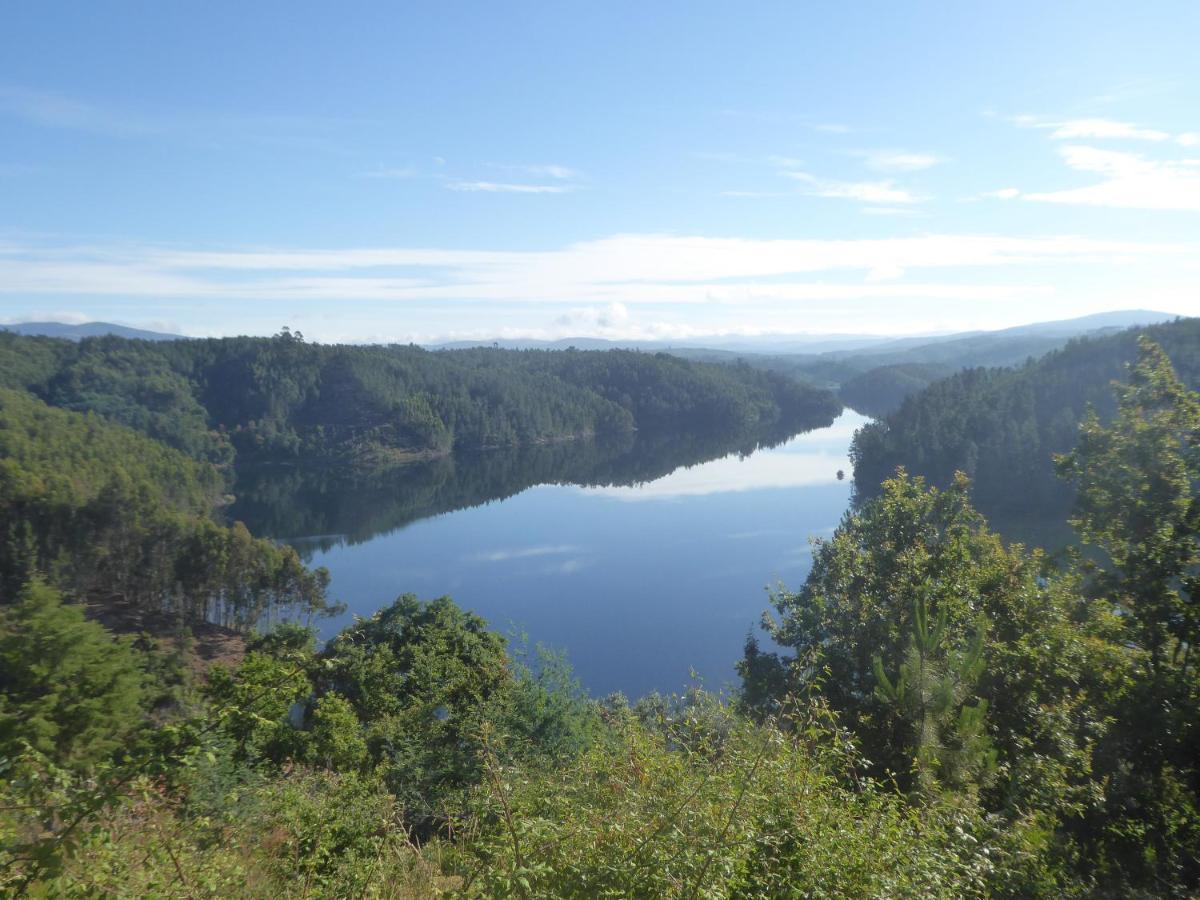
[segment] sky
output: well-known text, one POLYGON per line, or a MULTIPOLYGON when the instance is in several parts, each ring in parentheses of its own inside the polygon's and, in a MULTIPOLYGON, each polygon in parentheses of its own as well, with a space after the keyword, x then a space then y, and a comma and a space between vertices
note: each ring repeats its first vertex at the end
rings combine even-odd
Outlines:
POLYGON ((1000 327, 1131 307, 1200 315, 1200 4, 1192 2, 814 3, 605 2, 583 3, 70 2, 7 3, 0 32, 0 322, 103 320, 199 336, 276 333, 284 324, 322 341, 417 341, 528 336, 682 340, 717 334, 911 334, 1000 327))

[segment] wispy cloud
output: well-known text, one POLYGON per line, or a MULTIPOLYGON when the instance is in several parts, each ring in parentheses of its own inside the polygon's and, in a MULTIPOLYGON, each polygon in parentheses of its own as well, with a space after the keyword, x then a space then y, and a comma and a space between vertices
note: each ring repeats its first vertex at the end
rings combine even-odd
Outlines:
POLYGON ((509 183, 486 181, 452 181, 446 182, 446 187, 451 190, 461 192, 505 193, 532 194, 559 194, 571 192, 574 188, 568 185, 509 183))
POLYGON ((1170 144, 1182 147, 1200 146, 1200 134, 1188 131, 1178 134, 1127 122, 1101 118, 1086 118, 1059 120, 1027 115, 1011 118, 1016 125, 1050 130, 1052 140, 1126 140, 1148 142, 1160 145, 1156 159, 1137 152, 1110 149, 1081 143, 1069 143, 1058 147, 1058 155, 1071 171, 1100 177, 1089 185, 1058 190, 1034 191, 1009 187, 984 193, 984 197, 1006 200, 1021 199, 1040 203, 1151 210, 1200 211, 1200 159, 1188 158, 1164 159, 1162 155, 1170 152, 1170 144))
POLYGON ((484 301, 556 304, 568 300, 581 309, 595 307, 611 320, 623 304, 739 304, 915 298, 989 301, 1051 289, 1040 284, 1013 285, 1004 277, 993 283, 973 277, 894 282, 906 273, 1014 269, 1035 265, 1098 265, 1133 260, 1193 260, 1200 251, 1200 242, 1169 243, 1100 240, 1069 236, 1021 237, 939 234, 900 238, 841 240, 764 240, 660 234, 621 234, 544 251, 502 251, 396 247, 290 250, 200 250, 128 245, 51 246, 0 241, 0 296, 49 295, 251 299, 415 302, 484 301))
POLYGON ((897 185, 890 179, 875 181, 843 181, 820 178, 809 173, 797 171, 787 171, 782 174, 805 185, 805 192, 812 196, 852 200, 875 205, 912 204, 922 202, 925 198, 897 185))
MULTIPOLYGON (((878 209, 921 203, 927 198, 897 184, 893 179, 847 180, 819 176, 807 171, 804 160, 792 156, 770 155, 763 158, 752 159, 733 158, 720 160, 749 162, 761 166, 765 164, 777 170, 777 174, 803 185, 802 193, 810 196, 851 200, 870 205, 878 209)), ((855 151, 850 154, 864 159, 868 168, 881 172, 913 172, 939 164, 943 159, 932 154, 893 150, 874 150, 870 151, 855 151)), ((721 196, 736 198, 753 199, 780 196, 780 192, 755 190, 727 190, 719 192, 721 196)))
POLYGON ((581 173, 577 170, 561 164, 511 164, 489 163, 487 167, 520 177, 530 177, 536 179, 550 179, 552 183, 529 183, 522 181, 507 180, 502 182, 487 180, 473 180, 462 178, 448 181, 446 186, 453 190, 498 193, 567 193, 576 189, 576 183, 581 177, 581 173))
POLYGON ((1079 119, 1064 122, 1056 126, 1050 136, 1058 140, 1099 139, 1125 139, 1158 142, 1168 140, 1171 134, 1155 129, 1149 129, 1128 123, 1103 119, 1079 119))
POLYGON ((570 167, 554 164, 541 164, 537 165, 526 165, 515 168, 536 177, 547 177, 560 180, 571 180, 579 177, 579 173, 570 167))
POLYGON ((631 317, 627 305, 620 302, 613 302, 604 306, 591 306, 574 308, 556 318, 556 324, 572 330, 604 331, 619 327, 627 323, 631 317))
POLYGON ((1200 158, 1175 161, 1151 160, 1139 154, 1106 150, 1088 146, 1070 145, 1061 148, 1061 155, 1068 167, 1076 171, 1102 176, 1102 180, 1088 186, 1058 191, 1023 193, 1025 199, 1038 202, 1138 209, 1200 211, 1200 158))
POLYGON ((899 150, 874 150, 870 151, 861 151, 855 154, 863 158, 867 167, 875 171, 888 172, 911 172, 929 169, 946 161, 944 157, 930 153, 922 153, 899 150))
POLYGON ((745 199, 761 199, 788 196, 786 193, 775 191, 757 191, 735 190, 720 191, 720 196, 732 198, 745 199))
POLYGON ((1020 115, 1012 118, 1013 123, 1023 127, 1046 129, 1051 131, 1050 137, 1057 140, 1103 139, 1161 142, 1169 140, 1171 136, 1170 132, 1121 121, 1103 118, 1081 118, 1060 120, 1030 115, 1020 115))
POLYGON ((139 110, 11 84, 0 84, 0 115, 15 118, 39 127, 89 133, 119 139, 174 139, 208 147, 219 146, 228 141, 294 149, 342 153, 344 149, 339 136, 353 120, 302 115, 250 114, 221 114, 173 109, 139 110))
POLYGON ((868 206, 862 208, 861 212, 866 215, 890 217, 919 215, 916 211, 911 208, 907 208, 880 206, 868 206))

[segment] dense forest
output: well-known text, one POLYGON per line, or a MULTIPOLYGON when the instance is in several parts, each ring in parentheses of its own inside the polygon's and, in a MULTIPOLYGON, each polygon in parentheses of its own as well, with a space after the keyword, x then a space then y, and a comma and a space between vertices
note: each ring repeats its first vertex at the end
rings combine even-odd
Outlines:
POLYGON ((773 373, 687 361, 667 355, 631 352, 550 352, 483 349, 431 352, 412 346, 336 346, 312 344, 286 330, 275 337, 148 342, 111 337, 86 338, 76 343, 0 332, 0 386, 29 391, 51 406, 102 415, 196 457, 219 464, 300 458, 373 463, 440 456, 455 450, 530 445, 632 430, 689 430, 725 434, 783 427, 797 431, 828 423, 841 407, 830 393, 773 373))
MULTIPOLYGON (((22 896, 731 897, 953 897, 1188 896, 1200 888, 1200 687, 1194 655, 1200 545, 1200 395, 1185 388, 1159 344, 1126 338, 1079 344, 1015 373, 971 373, 956 380, 1023 379, 1035 396, 1057 396, 1038 373, 1092 373, 1063 359, 1103 360, 1096 347, 1132 348, 1134 367, 1117 371, 1098 415, 1080 415, 1054 469, 1074 491, 1073 524, 1097 553, 1087 564, 1003 543, 973 506, 971 480, 959 473, 937 488, 918 475, 894 472, 814 548, 814 566, 803 586, 774 593, 770 649, 748 639, 737 696, 587 697, 560 656, 511 644, 451 600, 402 596, 320 647, 300 617, 285 617, 260 634, 264 604, 318 614, 326 607, 324 572, 308 572, 295 556, 210 515, 226 486, 215 463, 242 449, 236 429, 172 429, 154 400, 211 413, 206 353, 226 352, 223 342, 185 344, 141 367, 142 347, 116 343, 111 366, 94 365, 96 382, 69 375, 76 357, 55 343, 0 344, 13 357, 0 398, 0 486, 5 529, 0 620, 0 893, 22 896), (118 598, 199 618, 217 615, 246 634, 241 652, 210 668, 187 661, 187 642, 115 634, 88 615, 97 601, 118 598), (145 372, 162 390, 124 394, 145 372)), ((700 386, 645 353, 597 360, 569 353, 505 357, 535 384, 547 378, 633 416, 656 416, 727 393, 752 399, 761 380, 733 369, 700 386), (649 384, 647 395, 622 397, 629 384, 649 384)), ((275 409, 277 444, 310 441, 306 416, 330 373, 314 364, 309 388, 275 385, 291 400, 225 398, 226 404, 275 409)), ((635 464, 618 454, 588 462, 598 480, 655 470, 654 454, 635 464)), ((1187 322, 1150 331, 1186 367, 1187 322)), ((471 351, 452 365, 467 385, 496 351, 471 351)), ((293 337, 265 346, 304 361, 324 358, 293 337)), ((785 407, 779 402, 726 414, 759 423, 785 407)), ((263 363, 253 381, 262 392, 287 366, 263 363)), ((982 484, 997 453, 981 449, 973 475, 982 484)), ((336 351, 329 365, 354 367, 356 350, 336 351)))
POLYGON ((1016 369, 971 369, 933 383, 929 388, 909 398, 897 411, 859 431, 852 448, 856 490, 862 498, 877 495, 881 482, 902 465, 912 474, 924 476, 932 485, 949 486, 958 470, 967 474, 973 481, 973 502, 986 515, 1005 519, 1065 521, 1073 489, 1055 475, 1053 456, 1071 449, 1089 404, 1105 419, 1116 410, 1110 385, 1136 356, 1138 335, 1144 333, 1163 346, 1185 384, 1200 387, 1200 320, 1188 319, 1099 338, 1078 339, 1059 350, 1016 369))

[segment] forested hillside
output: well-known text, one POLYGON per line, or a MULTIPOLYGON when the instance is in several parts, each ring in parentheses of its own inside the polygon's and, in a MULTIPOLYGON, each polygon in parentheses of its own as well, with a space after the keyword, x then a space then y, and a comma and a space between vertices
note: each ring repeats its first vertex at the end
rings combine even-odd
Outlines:
POLYGON ((223 481, 213 467, 101 417, 52 408, 26 393, 0 389, 0 596, 10 600, 30 579, 39 578, 78 600, 178 616, 183 622, 212 620, 250 626, 268 609, 283 607, 299 614, 324 609, 326 574, 305 569, 293 550, 251 536, 241 524, 226 528, 211 518, 223 481))
POLYGON ((906 398, 923 390, 935 381, 954 373, 954 367, 934 364, 921 364, 911 363, 883 366, 869 370, 844 381, 839 390, 839 396, 847 405, 859 412, 875 417, 882 417, 900 407, 906 398))
POLYGON ((957 470, 973 479, 973 501, 986 515, 1063 521, 1070 504, 1072 489, 1055 476, 1053 456, 1071 449, 1089 403, 1106 419, 1115 411, 1110 382, 1125 377, 1127 365, 1136 358, 1138 334, 1147 334, 1164 348, 1186 385, 1200 385, 1200 320, 1188 319, 1100 338, 1075 340, 1060 350, 1015 369, 971 369, 932 384, 928 389, 908 399, 895 413, 860 430, 852 446, 856 492, 863 498, 877 495, 880 484, 901 466, 941 487, 950 484, 957 470))
POLYGON ((627 351, 561 352, 477 350, 430 352, 413 346, 367 347, 316 345, 286 332, 275 337, 154 342, 132 341, 111 337, 85 339, 76 343, 0 333, 3 385, 28 390, 53 406, 101 414, 199 458, 219 463, 304 456, 373 461, 439 456, 454 450, 529 445, 639 429, 726 433, 784 426, 796 431, 828 423, 840 408, 831 394, 774 374, 627 351))

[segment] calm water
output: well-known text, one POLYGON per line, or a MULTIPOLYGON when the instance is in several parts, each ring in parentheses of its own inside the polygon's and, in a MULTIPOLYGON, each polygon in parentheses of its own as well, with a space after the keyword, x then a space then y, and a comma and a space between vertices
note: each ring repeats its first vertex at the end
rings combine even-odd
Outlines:
POLYGON ((327 566, 332 576, 331 597, 349 604, 347 616, 323 623, 323 637, 331 636, 355 613, 365 616, 405 591, 427 598, 447 594, 503 631, 523 631, 531 641, 566 650, 583 685, 596 696, 619 690, 632 697, 682 689, 694 671, 713 689, 736 682, 734 666, 746 637, 768 605, 767 586, 799 586, 810 567, 809 537, 831 534, 847 505, 851 481, 847 450, 854 430, 868 420, 847 410, 832 426, 797 436, 773 448, 738 452, 675 469, 673 454, 683 463, 713 455, 714 447, 701 442, 674 448, 670 441, 585 448, 570 445, 519 454, 430 463, 375 481, 340 483, 292 473, 272 475, 244 488, 234 512, 258 532, 290 541, 315 565, 327 566))

